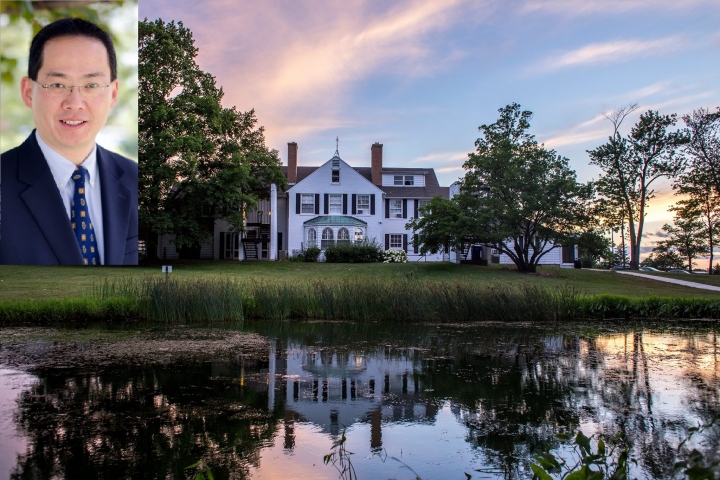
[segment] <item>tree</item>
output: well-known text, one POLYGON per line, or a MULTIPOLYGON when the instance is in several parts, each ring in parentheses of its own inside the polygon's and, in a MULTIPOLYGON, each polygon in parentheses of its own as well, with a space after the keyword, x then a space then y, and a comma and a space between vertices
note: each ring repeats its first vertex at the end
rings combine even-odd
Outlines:
POLYGON ((413 229, 424 226, 418 235, 425 251, 433 251, 444 237, 456 248, 463 242, 481 243, 508 255, 522 273, 534 272, 540 260, 550 251, 575 238, 588 219, 586 204, 592 193, 592 185, 577 184, 575 173, 569 168, 567 159, 537 143, 527 131, 532 112, 521 110, 517 103, 498 110, 501 115, 497 122, 479 127, 482 135, 475 143, 477 152, 469 154, 463 168, 467 171, 461 185, 461 192, 451 200, 454 206, 439 201, 423 219, 410 223, 413 229), (452 212, 453 220, 446 222, 441 218, 444 212, 440 207, 452 212))
POLYGON ((642 114, 628 136, 624 137, 619 130, 624 119, 638 107, 631 105, 605 116, 613 123, 613 133, 606 144, 588 152, 591 158, 591 164, 597 165, 605 172, 596 183, 598 193, 614 205, 622 205, 630 239, 630 260, 631 268, 638 269, 641 243, 644 229, 645 213, 649 200, 656 196, 652 184, 661 177, 675 178, 682 170, 684 165, 683 157, 677 154, 678 148, 688 141, 682 132, 669 132, 668 128, 676 125, 676 115, 661 115, 654 110, 642 114))
POLYGON ((707 109, 694 110, 693 113, 682 117, 687 127, 685 131, 689 140, 685 148, 689 158, 691 169, 706 172, 710 179, 717 193, 720 194, 720 106, 715 113, 707 109))
POLYGON ((245 113, 220 106, 224 91, 216 86, 214 77, 200 70, 194 59, 197 53, 192 34, 181 22, 165 23, 160 20, 139 22, 139 93, 140 97, 139 140, 140 171, 139 188, 139 218, 142 230, 147 236, 148 258, 155 258, 157 234, 174 233, 176 247, 199 247, 211 237, 213 223, 218 220, 225 220, 233 231, 241 231, 243 223, 242 208, 253 206, 270 183, 286 186, 277 152, 266 149, 262 127, 257 128, 253 109, 245 113))
POLYGON ((693 166, 681 175, 672 187, 677 190, 676 195, 685 195, 683 199, 678 201, 670 210, 676 212, 676 216, 686 221, 701 221, 703 226, 699 234, 703 237, 703 241, 706 245, 709 257, 708 272, 712 274, 713 257, 713 251, 716 244, 716 239, 720 225, 720 195, 715 186, 713 175, 710 171, 693 166))
POLYGON ((675 250, 669 247, 662 242, 659 243, 648 256, 646 259, 641 262, 641 266, 649 266, 660 270, 681 269, 683 268, 683 260, 675 250))
POLYGON ((464 251, 467 245, 479 242, 476 238, 472 237, 473 219, 469 216, 470 210, 468 205, 466 205, 468 198, 464 196, 457 196, 450 200, 437 196, 420 208, 421 216, 407 223, 406 228, 411 229, 417 233, 415 241, 420 247, 421 254, 455 251, 464 251))
POLYGON ((584 267, 591 268, 597 265, 601 259, 608 259, 612 256, 612 252, 610 242, 606 236, 596 229, 589 229, 581 233, 576 240, 578 248, 578 253, 584 267))
POLYGON ((703 224, 700 220, 691 218, 689 219, 675 216, 674 225, 665 224, 662 228, 670 237, 666 240, 657 243, 668 250, 675 250, 680 257, 687 260, 688 271, 692 272, 693 266, 693 260, 699 256, 707 254, 708 248, 704 240, 703 224))

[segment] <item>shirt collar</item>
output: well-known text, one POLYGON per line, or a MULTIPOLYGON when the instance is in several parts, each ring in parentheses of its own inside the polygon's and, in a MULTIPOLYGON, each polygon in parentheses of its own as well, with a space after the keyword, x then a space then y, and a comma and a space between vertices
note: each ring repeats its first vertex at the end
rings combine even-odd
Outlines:
MULTIPOLYGON (((42 140, 39 134, 35 130, 35 135, 39 146, 45 158, 53 176, 55 182, 59 188, 63 188, 71 178, 76 166, 75 164, 59 153, 54 150, 42 140)), ((94 146, 87 158, 81 164, 87 171, 90 185, 94 188, 97 177, 97 148, 94 146)))

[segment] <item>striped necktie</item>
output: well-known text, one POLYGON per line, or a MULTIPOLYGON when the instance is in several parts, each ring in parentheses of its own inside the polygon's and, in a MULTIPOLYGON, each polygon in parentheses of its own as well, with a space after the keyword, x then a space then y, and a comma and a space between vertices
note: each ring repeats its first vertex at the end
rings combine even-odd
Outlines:
POLYGON ((92 222, 90 218, 85 193, 85 175, 87 171, 84 167, 80 166, 74 170, 72 178, 75 183, 73 199, 71 205, 71 224, 77 239, 85 265, 100 265, 100 260, 92 222))

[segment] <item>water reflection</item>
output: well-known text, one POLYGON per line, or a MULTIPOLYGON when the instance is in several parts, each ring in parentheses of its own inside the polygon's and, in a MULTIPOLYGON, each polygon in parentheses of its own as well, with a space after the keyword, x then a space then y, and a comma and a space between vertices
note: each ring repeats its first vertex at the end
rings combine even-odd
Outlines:
MULTIPOLYGON (((337 473, 321 460, 345 428, 359 478, 426 478, 509 478, 529 478, 528 460, 535 450, 556 446, 555 434, 580 428, 586 433, 621 434, 633 444, 632 457, 639 462, 632 475, 641 478, 666 478, 680 442, 690 428, 720 413, 716 331, 708 330, 672 331, 619 328, 601 333, 581 326, 558 331, 520 326, 449 327, 360 325, 336 323, 288 323, 248 326, 270 339, 266 357, 213 358, 212 353, 177 363, 74 369, 34 368, 39 381, 21 395, 14 419, 27 435, 29 448, 19 459, 13 478, 187 478, 185 467, 201 459, 212 467, 216 478, 337 478, 337 473)), ((714 429, 691 445, 715 451, 720 433, 714 429)))

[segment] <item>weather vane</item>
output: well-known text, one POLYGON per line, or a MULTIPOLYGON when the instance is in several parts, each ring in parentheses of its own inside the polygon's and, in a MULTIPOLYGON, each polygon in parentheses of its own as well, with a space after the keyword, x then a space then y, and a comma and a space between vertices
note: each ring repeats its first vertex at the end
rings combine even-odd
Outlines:
POLYGON ((336 148, 335 155, 339 157, 339 137, 336 137, 336 148))

